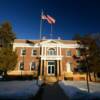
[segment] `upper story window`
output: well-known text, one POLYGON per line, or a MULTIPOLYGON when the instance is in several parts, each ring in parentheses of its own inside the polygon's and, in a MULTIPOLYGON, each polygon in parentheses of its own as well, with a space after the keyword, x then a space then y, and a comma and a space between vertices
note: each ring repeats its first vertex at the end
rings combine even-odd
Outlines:
POLYGON ((34 50, 32 50, 32 55, 37 55, 37 50, 32 49, 34 50))
POLYGON ((24 70, 24 62, 20 62, 19 67, 20 70, 24 70))
POLYGON ((72 52, 71 51, 67 51, 67 56, 71 56, 72 54, 72 52))
POLYGON ((55 49, 49 49, 48 51, 48 55, 56 55, 56 53, 55 49))
POLYGON ((21 55, 26 55, 26 50, 27 49, 23 48, 21 50, 21 55))
POLYGON ((35 70, 36 68, 36 62, 31 62, 30 66, 30 70, 35 70))
POLYGON ((78 57, 82 54, 80 54, 80 50, 76 50, 76 54, 78 57))

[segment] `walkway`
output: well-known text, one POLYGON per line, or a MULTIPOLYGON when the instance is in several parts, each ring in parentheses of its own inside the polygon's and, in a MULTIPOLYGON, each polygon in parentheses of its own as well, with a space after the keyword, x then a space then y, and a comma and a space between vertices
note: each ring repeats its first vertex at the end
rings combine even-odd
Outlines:
POLYGON ((51 85, 46 85, 42 86, 42 89, 41 87, 40 91, 35 98, 35 100, 70 100, 68 98, 63 91, 59 86, 58 84, 49 84, 51 85))

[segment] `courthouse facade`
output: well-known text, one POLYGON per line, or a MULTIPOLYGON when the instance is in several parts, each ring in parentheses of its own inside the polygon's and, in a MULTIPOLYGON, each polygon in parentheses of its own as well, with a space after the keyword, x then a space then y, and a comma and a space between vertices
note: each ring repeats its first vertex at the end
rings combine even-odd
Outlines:
MULTIPOLYGON (((15 70, 9 73, 11 75, 21 75, 19 74, 28 75, 33 75, 33 77, 37 76, 38 75, 41 80, 45 79, 46 80, 51 80, 53 81, 67 79, 69 78, 76 79, 78 78, 79 74, 75 73, 75 69, 77 69, 78 63, 73 57, 73 56, 80 57, 80 53, 78 49, 80 47, 77 43, 77 41, 69 40, 62 40, 58 39, 54 40, 55 39, 41 40, 31 40, 15 39, 14 43, 13 44, 13 50, 16 50, 18 57, 18 62, 16 66, 15 70)), ((82 77, 85 78, 85 76, 82 77)))

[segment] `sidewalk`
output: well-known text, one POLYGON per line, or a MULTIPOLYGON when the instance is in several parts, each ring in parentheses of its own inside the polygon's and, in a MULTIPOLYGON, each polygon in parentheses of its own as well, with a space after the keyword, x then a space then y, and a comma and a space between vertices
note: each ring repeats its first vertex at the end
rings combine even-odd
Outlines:
POLYGON ((35 98, 35 100, 68 100, 68 98, 58 84, 49 84, 51 85, 46 85, 42 86, 42 87, 40 91, 35 98))

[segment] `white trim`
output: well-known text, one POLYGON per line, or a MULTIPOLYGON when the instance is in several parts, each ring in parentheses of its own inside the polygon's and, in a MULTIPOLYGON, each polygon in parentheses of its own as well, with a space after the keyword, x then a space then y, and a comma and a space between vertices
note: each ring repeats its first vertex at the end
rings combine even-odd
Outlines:
POLYGON ((60 57, 61 55, 61 46, 59 47, 60 49, 60 57))
POLYGON ((35 48, 40 46, 35 44, 34 46, 34 44, 24 43, 13 43, 13 46, 16 47, 35 47, 35 48))
POLYGON ((43 45, 43 44, 61 44, 62 43, 55 40, 50 39, 50 40, 46 40, 46 41, 41 42, 40 44, 43 45), (52 43, 52 41, 55 43, 52 43), (50 42, 51 42, 51 43, 50 42))
MULTIPOLYGON (((50 49, 55 49, 53 50, 58 51, 56 49, 57 45, 56 47, 49 47, 48 46, 47 51, 50 49)), ((47 46, 46 45, 46 47, 47 47, 47 46)))
MULTIPOLYGON (((81 48, 79 47, 83 48, 83 45, 80 46, 79 44, 58 44, 49 43, 47 44, 42 44, 42 46, 50 47, 54 48, 52 47, 57 47, 57 46, 58 45, 58 47, 64 48, 81 48), (53 45, 50 45, 51 44, 53 45)), ((32 47, 36 48, 39 48, 41 46, 37 44, 34 45, 26 43, 13 43, 13 49, 15 49, 17 47, 29 47, 34 48, 32 47)))
POLYGON ((57 52, 56 50, 57 53, 57 57, 58 55, 58 44, 56 48, 57 48, 57 52))
POLYGON ((33 62, 35 64, 34 68, 36 69, 37 65, 36 66, 36 62, 32 61, 30 63, 30 71, 33 71, 35 69, 31 70, 32 64, 33 62))
POLYGON ((57 52, 55 48, 49 48, 47 52, 47 56, 55 56, 57 55, 57 52), (56 54, 50 55, 50 54, 50 52, 54 52, 56 54))
POLYGON ((37 50, 36 51, 36 55, 33 55, 33 50, 35 50, 35 49, 32 49, 31 54, 32 57, 34 57, 38 56, 37 53, 38 55, 37 50))
POLYGON ((62 57, 64 56, 56 56, 52 55, 54 56, 41 56, 41 60, 62 60, 62 57))
POLYGON ((45 48, 45 54, 44 54, 46 57, 46 45, 45 48))
POLYGON ((25 49, 26 51, 26 48, 22 48, 21 49, 20 54, 21 52, 20 56, 24 56, 27 54, 23 55, 22 55, 22 51, 25 49))

